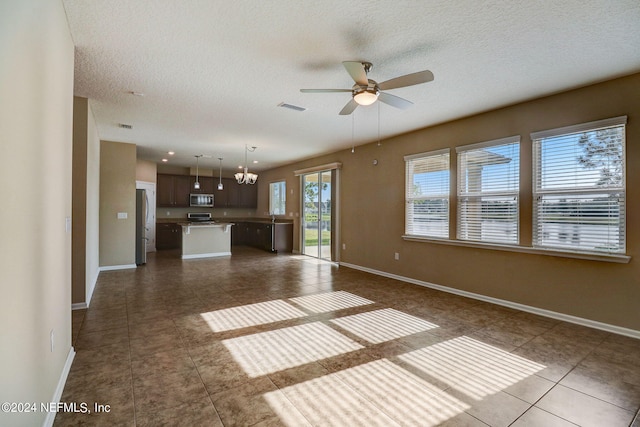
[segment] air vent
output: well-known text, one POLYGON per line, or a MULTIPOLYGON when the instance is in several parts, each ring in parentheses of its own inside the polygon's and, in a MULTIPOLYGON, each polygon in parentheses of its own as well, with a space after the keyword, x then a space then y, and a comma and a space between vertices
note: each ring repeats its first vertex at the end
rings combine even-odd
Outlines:
POLYGON ((132 129, 132 125, 121 123, 120 123, 117 125, 121 128, 128 129, 132 129))
POLYGON ((308 110, 306 108, 297 106, 290 104, 282 102, 278 104, 279 107, 286 108, 296 111, 301 112, 308 110))

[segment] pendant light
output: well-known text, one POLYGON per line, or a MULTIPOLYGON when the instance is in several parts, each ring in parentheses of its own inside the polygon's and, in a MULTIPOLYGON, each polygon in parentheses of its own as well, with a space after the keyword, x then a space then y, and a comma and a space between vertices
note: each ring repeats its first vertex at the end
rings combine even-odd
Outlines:
POLYGON ((196 155, 196 179, 194 183, 194 188, 195 190, 199 190, 200 189, 199 176, 199 158, 203 156, 204 155, 196 155))
POLYGON ((220 157, 219 160, 220 167, 219 168, 219 183, 217 189, 219 190, 223 190, 224 188, 222 181, 222 161, 224 159, 220 157))
POLYGON ((257 174, 249 173, 247 163, 247 152, 251 151, 251 153, 255 151, 257 147, 253 146, 250 150, 245 143, 245 159, 244 172, 235 173, 235 177, 239 185, 240 184, 255 184, 256 180, 257 180, 258 176, 257 174))

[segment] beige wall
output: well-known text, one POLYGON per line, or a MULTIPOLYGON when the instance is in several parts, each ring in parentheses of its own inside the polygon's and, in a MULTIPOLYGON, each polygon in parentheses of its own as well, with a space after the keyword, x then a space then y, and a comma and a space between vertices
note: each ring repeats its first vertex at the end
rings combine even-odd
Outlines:
MULTIPOLYGON (((288 188, 294 189, 296 197, 288 195, 287 212, 299 212, 299 180, 292 175, 294 170, 334 162, 342 162, 342 242, 348 248, 340 254, 343 262, 375 270, 581 318, 640 331, 640 268, 638 262, 640 255, 640 173, 640 74, 631 76, 473 116, 384 140, 380 147, 375 143, 356 148, 353 154, 347 150, 261 173, 259 180, 259 213, 268 209, 268 182, 286 177, 288 188), (521 245, 531 245, 531 147, 530 132, 578 124, 622 115, 628 115, 626 154, 627 158, 627 252, 633 259, 627 264, 612 263, 419 242, 404 241, 404 155, 463 145, 515 135, 521 135, 521 245), (394 260, 394 252, 400 253, 400 260, 394 260), (372 165, 375 158, 379 165, 372 165)), ((299 249, 299 234, 295 234, 295 248, 299 249)), ((455 203, 451 213, 455 220, 455 203)))
MULTIPOLYGON (((0 192, 3 204, 0 210, 0 323, 0 402, 53 402, 65 370, 65 365, 73 356, 71 345, 71 234, 66 225, 72 214, 71 195, 74 48, 61 1, 24 0, 0 3, 0 139, 4 161, 0 173, 0 192), (53 330, 54 346, 52 352, 50 336, 53 330)), ((48 414, 39 411, 32 413, 0 413, 0 426, 28 426, 43 425, 48 414)))
POLYGON ((132 144, 121 143, 108 141, 101 141, 100 160, 100 219, 99 256, 101 268, 135 266, 135 218, 136 162, 136 146, 132 144), (118 219, 117 213, 126 213, 127 219, 118 219))
POLYGON ((73 156, 72 179, 72 304, 78 304, 86 302, 86 223, 87 171, 88 99, 74 96, 73 103, 73 156))
POLYGON ((256 185, 258 185, 258 200, 256 212, 258 216, 268 216, 269 210, 269 184, 275 182, 285 181, 286 185, 286 215, 277 217, 293 220, 294 224, 293 229, 293 246, 294 252, 300 252, 300 196, 301 192, 300 185, 300 177, 294 175, 293 171, 299 169, 325 164, 334 160, 324 161, 322 159, 335 159, 338 155, 331 155, 309 160, 297 164, 274 169, 260 173, 256 185))
POLYGON ((99 223, 98 205, 99 201, 99 140, 91 107, 87 98, 74 97, 73 147, 72 198, 73 213, 72 242, 72 303, 79 307, 89 304, 99 271, 98 266, 99 257, 98 253, 99 243, 98 229, 99 223))
POLYGON ((154 184, 157 180, 157 167, 156 163, 149 161, 141 160, 137 160, 136 167, 136 181, 153 182, 154 184))

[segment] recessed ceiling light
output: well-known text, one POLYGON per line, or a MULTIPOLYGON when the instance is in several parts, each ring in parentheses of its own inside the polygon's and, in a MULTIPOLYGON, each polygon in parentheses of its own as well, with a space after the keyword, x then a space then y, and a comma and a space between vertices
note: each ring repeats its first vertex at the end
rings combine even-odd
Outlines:
POLYGON ((134 96, 142 97, 146 95, 145 94, 141 92, 131 91, 129 93, 134 96))
POLYGON ((244 166, 240 165, 239 164, 238 169, 243 169, 243 167, 244 166))
POLYGON ((169 151, 167 154, 171 156, 175 154, 175 152, 173 151, 169 151))
POLYGON ((168 159, 164 158, 163 157, 162 162, 168 162, 168 159))
POLYGON ((254 165, 255 164, 259 163, 259 161, 257 160, 253 160, 254 165))

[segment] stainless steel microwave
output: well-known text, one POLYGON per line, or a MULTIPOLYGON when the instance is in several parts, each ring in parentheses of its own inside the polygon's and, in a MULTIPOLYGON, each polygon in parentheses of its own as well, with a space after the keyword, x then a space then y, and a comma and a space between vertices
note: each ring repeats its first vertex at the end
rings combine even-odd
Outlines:
POLYGON ((190 194, 190 207, 214 207, 214 194, 190 194))

